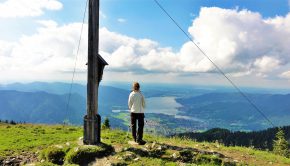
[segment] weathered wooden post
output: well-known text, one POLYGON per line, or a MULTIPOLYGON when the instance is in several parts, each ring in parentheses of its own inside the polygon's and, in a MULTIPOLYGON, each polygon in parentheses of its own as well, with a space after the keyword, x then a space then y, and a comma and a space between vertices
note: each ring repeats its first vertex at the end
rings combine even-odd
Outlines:
POLYGON ((84 144, 95 145, 101 142, 100 139, 101 131, 100 133, 101 127, 101 117, 98 113, 98 90, 99 84, 102 78, 103 70, 105 65, 108 65, 104 59, 98 54, 99 46, 99 0, 89 0, 89 15, 88 38, 88 63, 87 98, 87 114, 84 118, 84 138, 83 140, 84 144))

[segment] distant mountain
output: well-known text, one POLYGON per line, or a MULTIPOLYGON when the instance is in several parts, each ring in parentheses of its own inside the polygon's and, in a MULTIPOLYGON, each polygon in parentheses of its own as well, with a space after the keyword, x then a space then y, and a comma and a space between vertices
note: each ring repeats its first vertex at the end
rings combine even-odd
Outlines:
MULTIPOLYGON (((146 97, 160 97, 173 96, 177 97, 176 101, 182 105, 178 110, 177 115, 173 115, 151 114, 147 113, 148 120, 157 121, 169 130, 174 131, 181 131, 204 130, 212 128, 226 128, 235 131, 241 130, 246 131, 259 130, 271 127, 267 122, 240 94, 231 92, 217 92, 211 89, 193 89, 175 86, 156 87, 152 85, 142 89, 146 97)), ((71 98, 68 111, 66 113, 66 107, 71 84, 55 82, 55 83, 34 82, 26 84, 18 83, 4 85, 0 85, 0 119, 6 120, 24 121, 38 123, 61 123, 64 119, 69 119, 71 123, 77 124, 81 124, 86 111, 86 85, 74 84, 72 86, 71 98)), ((99 112, 103 118, 110 117, 111 124, 119 127, 127 124, 127 112, 118 112, 118 110, 127 110, 127 102, 130 89, 126 90, 116 87, 100 85, 99 90, 99 112)), ((290 125, 290 94, 281 95, 248 93, 246 94, 276 126, 290 125)))
MULTIPOLYGON (((71 84, 67 83, 55 82, 51 83, 43 82, 34 82, 30 83, 26 83, 28 84, 20 83, 16 83, 4 85, 0 85, 0 90, 12 90, 24 92, 46 92, 52 94, 62 95, 69 94, 70 90, 71 84)), ((121 107, 127 106, 127 100, 129 92, 129 89, 127 92, 126 90, 110 86, 100 86, 99 89, 99 102, 105 105, 110 106, 114 105, 115 106, 123 106, 121 107)), ((85 98, 87 97, 87 89, 85 85, 73 83, 72 86, 71 90, 71 94, 77 94, 85 98)))
MULTIPOLYGON (((79 84, 73 84, 71 96, 68 109, 66 109, 68 102, 68 95, 70 84, 64 83, 53 83, 33 82, 35 83, 23 84, 18 83, 0 86, 0 89, 10 89, 8 90, 0 90, 0 119, 5 120, 23 121, 33 123, 61 123, 65 120, 68 119, 70 123, 77 124, 82 124, 84 115, 86 114, 86 87, 79 84)), ((126 108, 129 91, 109 86, 100 86, 99 91, 99 113, 104 117, 111 117, 112 120, 112 109, 116 107, 119 108, 126 108)), ((112 123, 120 121, 116 119, 112 123)))
MULTIPOLYGON (((239 94, 237 93, 211 93, 198 96, 185 98, 178 98, 176 101, 183 105, 179 110, 180 115, 195 117, 201 119, 205 119, 210 127, 219 127, 230 128, 234 130, 258 130, 267 128, 271 127, 258 111, 254 109, 252 105, 239 94)), ((246 94, 253 103, 272 121, 279 126, 285 125, 289 125, 290 113, 290 94, 284 95, 258 94, 246 94)))
MULTIPOLYGON (((273 149, 273 141, 278 130, 278 128, 270 128, 266 130, 249 132, 243 132, 239 131, 235 132, 232 132, 226 129, 216 128, 214 128, 204 132, 193 132, 183 133, 175 135, 175 136, 188 138, 193 139, 199 142, 204 142, 202 141, 211 142, 215 142, 217 141, 227 146, 239 146, 254 147, 254 148, 266 150, 266 149, 271 150, 273 149)), ((281 128, 284 131, 286 140, 290 140, 290 126, 285 126, 281 128)))
MULTIPOLYGON (((69 93, 71 84, 67 83, 55 82, 51 83, 45 82, 34 82, 30 83, 16 83, 4 85, 0 85, 0 90, 13 90, 25 92, 37 92, 42 91, 47 92, 53 94, 67 94, 69 93)), ((72 93, 76 93, 84 97, 86 96, 86 86, 79 84, 72 84, 72 93)))
POLYGON ((0 119, 5 120, 12 120, 20 122, 42 123, 62 123, 65 119, 69 119, 70 122, 76 124, 80 124, 85 113, 85 99, 81 96, 77 94, 71 94, 71 101, 67 111, 66 108, 68 95, 62 95, 50 94, 46 92, 23 92, 8 90, 0 90, 0 119))

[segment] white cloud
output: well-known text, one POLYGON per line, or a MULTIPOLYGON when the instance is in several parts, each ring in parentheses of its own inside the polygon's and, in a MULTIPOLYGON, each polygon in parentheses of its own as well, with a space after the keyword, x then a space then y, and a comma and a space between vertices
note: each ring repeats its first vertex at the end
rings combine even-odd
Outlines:
POLYGON ((61 2, 58 1, 60 0, 7 0, 1 3, 0 4, 0 18, 8 18, 25 17, 29 16, 30 17, 39 16, 43 14, 44 12, 44 10, 60 10, 63 6, 61 2))
POLYGON ((123 18, 118 18, 117 21, 121 23, 125 23, 127 20, 123 18))
POLYGON ((259 70, 262 72, 266 72, 271 71, 279 67, 280 66, 280 62, 279 60, 274 58, 275 57, 265 56, 264 57, 258 58, 254 63, 254 64, 258 69, 259 70))
POLYGON ((281 78, 290 79, 290 71, 286 71, 282 73, 280 75, 281 78))
MULTIPOLYGON (((24 79, 37 80, 41 78, 46 79, 62 80, 68 71, 72 71, 74 60, 76 54, 77 42, 79 38, 81 23, 74 23, 62 26, 57 26, 57 23, 53 23, 52 21, 48 21, 44 27, 38 28, 38 31, 34 35, 21 37, 18 42, 11 43, 0 41, 0 74, 4 80, 11 77, 17 78, 22 80, 24 79)), ((85 71, 86 56, 86 42, 83 42, 80 48, 80 52, 77 70, 79 72, 85 71)), ((83 35, 83 41, 87 39, 86 35, 83 35)))
MULTIPOLYGON (((290 49, 287 43, 290 43, 290 14, 284 17, 280 17, 265 19, 258 13, 252 12, 247 10, 231 9, 223 9, 214 7, 212 8, 202 8, 198 17, 194 20, 192 26, 188 29, 194 40, 199 42, 200 46, 215 63, 225 72, 238 77, 251 74, 265 77, 271 74, 277 74, 280 67, 289 63, 290 57, 290 49)), ((138 40, 130 37, 111 32, 106 29, 102 29, 103 36, 101 40, 101 48, 103 48, 103 53, 111 64, 110 68, 117 70, 140 71, 145 70, 149 72, 173 72, 177 73, 212 72, 216 71, 212 63, 205 58, 194 45, 190 42, 185 43, 179 51, 175 52, 167 48, 161 48, 155 41, 147 40, 148 45, 141 45, 142 40, 138 40)))
POLYGON ((37 21, 37 22, 45 27, 57 27, 58 24, 54 21, 52 20, 41 20, 37 21))
MULTIPOLYGON (((251 76, 267 77, 268 76, 284 76, 288 74, 280 74, 283 66, 289 65, 290 59, 290 47, 287 46, 290 42, 290 14, 284 17, 279 17, 271 18, 264 20, 260 14, 245 10, 213 8, 202 8, 199 14, 188 29, 192 37, 207 54, 223 71, 236 77, 251 76)), ((43 77, 50 74, 51 77, 57 77, 64 79, 63 75, 72 70, 80 31, 81 23, 73 23, 65 25, 59 25, 55 22, 51 20, 42 20, 38 22, 42 25, 34 35, 21 37, 18 42, 11 43, 3 41, 0 42, 0 75, 15 75, 15 78, 27 77, 43 77)), ((209 73, 216 72, 214 67, 199 51, 190 41, 183 44, 180 50, 174 51, 170 48, 161 47, 158 42, 147 39, 138 39, 110 31, 106 28, 100 28, 100 53, 109 64, 106 70, 112 72, 117 72, 124 71, 134 73, 168 73, 178 75, 191 75, 194 73, 209 73)), ((80 53, 78 61, 77 71, 82 72, 86 72, 87 46, 87 25, 85 25, 80 53)), ((67 73, 67 79, 69 79, 72 73, 67 73)))
MULTIPOLYGON (((272 70, 278 69, 280 64, 281 65, 289 63, 290 57, 290 50, 287 43, 290 43, 290 14, 284 17, 278 17, 265 20, 260 14, 246 10, 237 11, 239 10, 237 9, 231 10, 214 7, 210 8, 202 8, 198 17, 194 20, 192 25, 189 29, 190 34, 192 35, 193 39, 200 42, 200 45, 208 55, 215 62, 224 70, 231 73, 249 73, 247 74, 258 72, 266 73, 272 70)), ((194 59, 195 63, 203 61, 199 59, 194 59)), ((207 64, 212 66, 212 64, 207 64)))

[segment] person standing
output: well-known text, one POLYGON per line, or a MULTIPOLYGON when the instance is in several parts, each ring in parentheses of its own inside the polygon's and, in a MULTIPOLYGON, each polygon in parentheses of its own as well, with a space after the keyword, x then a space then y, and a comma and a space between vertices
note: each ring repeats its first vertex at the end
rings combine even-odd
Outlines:
POLYGON ((128 102, 128 106, 131 113, 131 120, 132 134, 134 141, 138 143, 139 145, 143 145, 147 142, 143 140, 143 136, 144 120, 145 101, 145 99, 143 95, 140 90, 140 85, 138 82, 134 82, 132 87, 132 91, 129 96, 128 102), (138 129, 136 134, 137 122, 138 120, 138 129))

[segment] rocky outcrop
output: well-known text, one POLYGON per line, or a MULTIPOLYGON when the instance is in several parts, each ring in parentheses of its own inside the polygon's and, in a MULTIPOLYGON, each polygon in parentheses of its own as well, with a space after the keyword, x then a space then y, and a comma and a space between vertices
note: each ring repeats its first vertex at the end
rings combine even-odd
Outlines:
POLYGON ((11 156, 6 158, 2 158, 2 160, 0 157, 0 165, 3 166, 13 166, 26 165, 26 164, 35 162, 39 159, 37 159, 37 155, 33 153, 22 153, 22 154, 14 156, 11 156))

